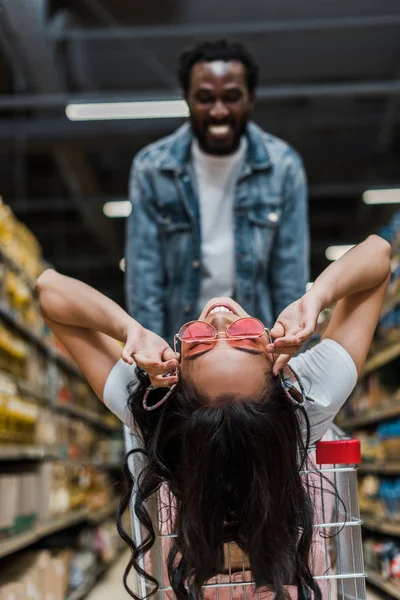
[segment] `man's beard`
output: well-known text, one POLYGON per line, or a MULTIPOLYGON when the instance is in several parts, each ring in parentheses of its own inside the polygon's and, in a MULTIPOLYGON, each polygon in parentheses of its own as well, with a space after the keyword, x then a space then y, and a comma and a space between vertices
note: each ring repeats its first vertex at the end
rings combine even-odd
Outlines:
POLYGON ((236 121, 237 122, 228 121, 219 123, 209 122, 205 125, 199 125, 196 119, 191 118, 191 123, 194 134, 198 140, 200 146, 203 151, 210 154, 223 156, 233 153, 239 147, 241 138, 245 133, 249 118, 247 114, 240 122, 236 121), (218 126, 229 125, 232 129, 232 134, 229 140, 210 138, 207 134, 207 128, 212 125, 218 126))

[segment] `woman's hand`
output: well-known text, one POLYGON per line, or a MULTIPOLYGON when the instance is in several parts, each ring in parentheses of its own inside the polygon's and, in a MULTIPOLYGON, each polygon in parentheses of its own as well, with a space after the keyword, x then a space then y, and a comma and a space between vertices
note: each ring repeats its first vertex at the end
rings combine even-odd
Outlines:
POLYGON ((291 357, 299 352, 302 346, 312 335, 316 328, 317 322, 321 309, 321 304, 318 298, 313 294, 308 292, 298 300, 289 305, 279 316, 275 324, 270 333, 274 341, 266 347, 267 351, 279 355, 274 364, 273 371, 275 375, 287 364, 291 357))
POLYGON ((149 375, 151 384, 156 387, 169 387, 178 382, 177 371, 179 363, 179 357, 161 337, 147 329, 139 326, 137 322, 133 321, 128 326, 126 330, 126 340, 125 345, 122 351, 122 359, 129 364, 135 363, 149 375))

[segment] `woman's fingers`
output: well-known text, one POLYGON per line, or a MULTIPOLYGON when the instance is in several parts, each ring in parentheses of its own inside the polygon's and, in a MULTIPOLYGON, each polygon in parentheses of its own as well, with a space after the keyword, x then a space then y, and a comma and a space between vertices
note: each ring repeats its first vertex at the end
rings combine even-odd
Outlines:
POLYGON ((271 337, 276 338, 280 338, 284 336, 285 334, 285 329, 283 325, 279 322, 277 321, 274 325, 270 332, 271 337))
MULTIPOLYGON (((314 329, 308 326, 309 327, 303 327, 297 331, 293 331, 282 337, 275 339, 274 340, 273 344, 270 344, 271 348, 273 347, 276 351, 283 347, 297 345, 302 345, 313 335, 314 329)), ((267 351, 272 351, 271 349, 267 351)))
POLYGON ((125 346, 122 351, 121 356, 123 360, 127 363, 132 365, 134 362, 133 358, 134 350, 133 348, 126 345, 125 346))
POLYGON ((147 357, 147 356, 140 352, 134 352, 134 359, 137 365, 147 372, 151 376, 155 376, 160 375, 171 372, 172 370, 176 369, 178 365, 178 361, 175 359, 164 362, 160 360, 147 357))
POLYGON ((281 370, 285 367, 292 357, 293 356, 285 354, 287 355, 281 354, 276 360, 273 366, 273 373, 276 377, 277 376, 281 370))
POLYGON ((170 387, 178 382, 178 377, 175 375, 170 374, 172 375, 166 376, 154 376, 150 378, 151 384, 155 387, 170 387))
POLYGON ((175 351, 171 348, 169 347, 163 352, 162 357, 163 361, 170 361, 172 360, 179 361, 180 356, 179 353, 173 352, 175 351))

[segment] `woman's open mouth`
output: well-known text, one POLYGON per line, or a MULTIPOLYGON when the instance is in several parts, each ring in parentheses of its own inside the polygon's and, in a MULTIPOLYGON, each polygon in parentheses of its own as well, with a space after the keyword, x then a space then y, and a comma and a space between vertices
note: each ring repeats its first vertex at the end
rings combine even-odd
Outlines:
POLYGON ((226 303, 218 303, 212 305, 207 312, 206 316, 208 316, 211 314, 215 314, 220 312, 223 313, 230 313, 235 315, 238 316, 237 312, 233 309, 233 307, 226 303))

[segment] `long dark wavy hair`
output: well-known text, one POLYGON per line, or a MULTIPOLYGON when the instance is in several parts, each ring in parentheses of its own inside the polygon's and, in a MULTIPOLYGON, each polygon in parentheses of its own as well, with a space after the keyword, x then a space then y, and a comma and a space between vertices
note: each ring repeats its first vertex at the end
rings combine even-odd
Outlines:
MULTIPOLYGON (((142 399, 150 380, 138 369, 139 381, 131 391, 129 403, 143 447, 132 451, 145 454, 144 467, 135 481, 127 463, 124 468, 128 487, 122 498, 118 518, 118 531, 131 548, 132 554, 124 576, 124 586, 135 600, 140 599, 127 585, 128 574, 133 568, 155 587, 147 595, 152 596, 159 589, 156 578, 141 568, 140 560, 152 547, 155 541, 155 533, 148 509, 148 500, 165 482, 174 498, 173 538, 167 561, 169 581, 178 600, 202 597, 202 585, 225 570, 225 544, 234 542, 246 555, 256 587, 272 591, 277 600, 288 598, 285 588, 289 584, 297 586, 299 600, 321 599, 320 589, 310 570, 310 554, 313 533, 314 513, 310 490, 300 474, 307 460, 310 428, 306 412, 301 408, 296 408, 283 391, 278 378, 268 376, 264 390, 251 398, 223 396, 212 403, 191 384, 181 379, 163 407, 151 412, 143 410, 142 399), (134 511, 147 534, 141 545, 136 545, 123 528, 122 517, 130 502, 134 488, 135 492, 134 511)), ((166 390, 155 390, 150 401, 155 404, 166 390)))

